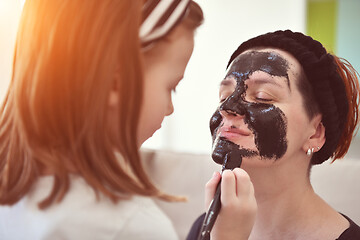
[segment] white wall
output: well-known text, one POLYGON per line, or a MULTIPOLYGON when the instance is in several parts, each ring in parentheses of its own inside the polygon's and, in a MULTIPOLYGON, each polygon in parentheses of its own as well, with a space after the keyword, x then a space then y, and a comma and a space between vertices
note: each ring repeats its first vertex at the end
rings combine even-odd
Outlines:
POLYGON ((173 98, 175 109, 174 114, 164 121, 163 128, 156 133, 153 138, 144 143, 143 147, 154 148, 163 148, 180 151, 204 153, 211 152, 211 137, 209 131, 209 120, 218 103, 218 86, 224 75, 227 62, 234 50, 245 40, 267 32, 282 29, 305 32, 306 0, 214 0, 198 0, 205 14, 205 24, 198 30, 195 42, 195 49, 185 73, 185 77, 180 84, 173 98))
MULTIPOLYGON (((205 23, 197 32, 195 49, 182 82, 177 89, 174 101, 175 111, 173 115, 164 121, 162 129, 155 133, 154 137, 145 143, 143 147, 154 148, 162 148, 181 151, 205 153, 210 152, 211 146, 211 139, 208 127, 209 120, 217 105, 218 99, 218 85, 224 76, 226 64, 230 56, 240 43, 250 38, 266 32, 282 29, 288 29, 304 32, 305 28, 306 0, 221 0, 198 0, 205 14, 205 23)), ((0 0, 0 99, 3 99, 11 74, 11 65, 16 28, 22 0, 0 0)))
POLYGON ((359 13, 360 9, 360 0, 347 0, 345 1, 338 1, 338 12, 337 39, 337 45, 336 47, 337 51, 337 55, 344 58, 348 60, 359 73, 360 71, 360 55, 359 57, 360 47, 359 45, 360 41, 360 29, 357 25, 360 21, 360 17, 359 13))
POLYGON ((21 4, 22 0, 0 0, 0 103, 3 99, 11 76, 11 70, 13 54, 17 28, 19 20, 21 9, 21 4))

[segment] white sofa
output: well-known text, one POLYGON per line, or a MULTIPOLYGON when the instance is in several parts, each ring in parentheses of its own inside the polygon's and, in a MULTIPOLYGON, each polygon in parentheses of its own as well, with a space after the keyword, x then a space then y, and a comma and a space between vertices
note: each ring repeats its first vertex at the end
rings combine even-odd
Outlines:
MULTIPOLYGON (((185 239, 193 221, 204 211, 204 185, 211 177, 214 171, 219 171, 222 167, 214 163, 211 159, 210 155, 202 154, 178 153, 179 152, 146 150, 142 149, 142 156, 145 166, 153 180, 160 188, 170 194, 185 196, 189 199, 184 203, 171 203, 160 201, 156 202, 172 220, 180 239, 185 239)), ((316 192, 326 200, 331 205, 340 212, 344 213, 354 220, 358 224, 360 224, 360 159, 351 158, 338 161, 332 164, 326 162, 322 165, 313 167, 311 175, 312 184, 316 192)))

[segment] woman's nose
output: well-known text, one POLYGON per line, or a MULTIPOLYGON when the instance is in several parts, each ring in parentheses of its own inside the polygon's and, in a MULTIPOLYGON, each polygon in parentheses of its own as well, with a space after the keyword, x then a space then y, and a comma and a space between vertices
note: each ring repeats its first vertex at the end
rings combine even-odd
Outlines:
POLYGON ((239 93, 235 93, 235 92, 225 100, 219 107, 220 112, 227 116, 237 116, 235 115, 241 116, 245 115, 247 111, 247 105, 244 101, 239 93))
POLYGON ((233 118, 243 118, 244 115, 239 114, 234 111, 233 111, 229 109, 220 109, 220 114, 222 117, 223 118, 228 118, 226 119, 233 118))

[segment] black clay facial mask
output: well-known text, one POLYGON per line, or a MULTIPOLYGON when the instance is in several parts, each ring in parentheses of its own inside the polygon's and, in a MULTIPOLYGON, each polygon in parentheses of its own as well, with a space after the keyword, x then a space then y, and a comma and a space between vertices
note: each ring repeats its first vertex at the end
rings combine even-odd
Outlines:
POLYGON ((261 71, 273 76, 285 78, 290 89, 288 76, 289 64, 285 59, 273 52, 267 52, 251 51, 239 55, 233 62, 229 69, 226 77, 232 76, 236 81, 236 86, 234 91, 219 107, 210 120, 210 129, 213 139, 213 150, 212 157, 216 163, 221 164, 227 152, 237 149, 241 150, 242 156, 249 156, 258 155, 264 158, 273 159, 278 159, 282 157, 287 149, 286 130, 287 132, 287 121, 285 115, 280 109, 272 104, 257 102, 252 102, 245 100, 247 87, 246 82, 252 74, 257 71, 261 71), (255 144, 258 151, 243 148, 225 138, 217 136, 218 130, 222 125, 222 117, 219 111, 225 111, 238 114, 244 116, 244 121, 248 126, 249 130, 254 134, 255 144))

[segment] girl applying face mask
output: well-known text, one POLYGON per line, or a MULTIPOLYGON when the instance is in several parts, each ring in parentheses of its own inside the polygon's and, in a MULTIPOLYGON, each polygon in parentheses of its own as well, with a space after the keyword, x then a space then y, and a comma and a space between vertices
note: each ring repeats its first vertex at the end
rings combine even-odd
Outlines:
POLYGON ((150 236, 155 239, 178 239, 177 235, 170 221, 154 202, 152 198, 176 202, 179 197, 166 195, 152 183, 142 166, 138 150, 142 143, 159 128, 164 117, 172 113, 171 93, 183 76, 186 65, 192 53, 194 32, 203 22, 203 13, 199 6, 191 0, 170 1, 136 1, 109 0, 93 1, 71 0, 26 0, 18 32, 11 83, 0 111, 0 229, 0 239, 144 239, 150 236))

